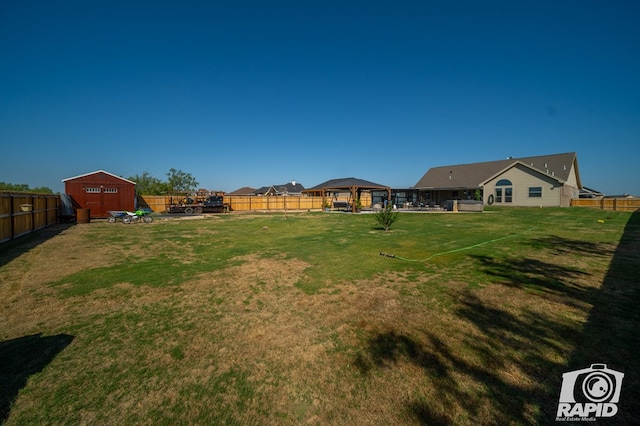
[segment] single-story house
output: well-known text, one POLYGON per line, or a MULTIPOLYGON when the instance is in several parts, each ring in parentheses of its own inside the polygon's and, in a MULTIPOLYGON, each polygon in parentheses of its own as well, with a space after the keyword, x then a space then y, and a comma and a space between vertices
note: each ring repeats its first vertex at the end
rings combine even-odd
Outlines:
POLYGON ((433 167, 412 187, 413 197, 420 203, 432 203, 441 204, 448 200, 482 199, 487 204, 510 206, 569 206, 571 199, 578 198, 582 187, 578 167, 576 152, 518 158, 510 158, 502 160, 446 166, 433 167))
POLYGON ((305 189, 303 185, 294 181, 285 184, 279 185, 275 185, 265 186, 255 190, 255 195, 262 196, 286 196, 295 195, 299 196, 304 189, 305 189))
POLYGON ((234 195, 243 196, 252 195, 256 195, 256 189, 251 187, 243 187, 226 194, 229 195, 234 195))
POLYGON ((604 195, 602 192, 586 187, 583 186, 580 191, 579 194, 579 198, 584 198, 601 199, 604 195))
POLYGON ((639 198, 631 194, 623 193, 625 194, 611 195, 604 195, 603 198, 611 198, 628 199, 632 199, 639 198))
POLYGON ((89 209, 90 218, 104 218, 109 216, 109 211, 113 211, 134 210, 136 203, 136 183, 103 170, 96 171, 68 178, 63 180, 65 187, 65 193, 71 198, 74 209, 89 209))

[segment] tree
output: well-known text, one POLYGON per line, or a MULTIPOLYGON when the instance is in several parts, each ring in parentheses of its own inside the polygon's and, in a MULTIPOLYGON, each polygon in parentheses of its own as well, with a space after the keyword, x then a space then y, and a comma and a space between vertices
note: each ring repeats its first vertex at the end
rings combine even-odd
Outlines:
POLYGON ((29 185, 25 184, 15 184, 3 182, 0 182, 0 191, 23 192, 45 194, 53 194, 53 191, 47 187, 43 187, 29 188, 29 185))
POLYGON ((397 220, 399 212, 393 210, 393 206, 390 202, 386 207, 375 215, 376 221, 383 227, 385 231, 389 231, 393 223, 397 220))
POLYGON ((191 174, 178 170, 171 168, 167 174, 168 180, 167 184, 169 192, 183 192, 195 190, 199 184, 191 174))
POLYGON ((147 171, 144 171, 141 176, 137 175, 128 178, 128 180, 132 181, 136 183, 136 190, 138 194, 145 195, 161 195, 167 192, 168 188, 168 184, 153 176, 147 171))
POLYGON ((199 184, 192 175, 181 170, 171 169, 166 174, 168 181, 164 182, 153 176, 147 171, 143 172, 142 175, 129 176, 128 180, 132 181, 136 183, 136 190, 138 194, 145 195, 161 195, 173 192, 187 192, 195 190, 199 184))
POLYGON ((3 182, 0 182, 0 190, 7 191, 21 192, 25 192, 29 189, 28 185, 24 184, 15 184, 3 182))
POLYGON ((31 189, 27 192, 29 192, 41 194, 53 194, 53 190, 48 187, 36 187, 31 189))

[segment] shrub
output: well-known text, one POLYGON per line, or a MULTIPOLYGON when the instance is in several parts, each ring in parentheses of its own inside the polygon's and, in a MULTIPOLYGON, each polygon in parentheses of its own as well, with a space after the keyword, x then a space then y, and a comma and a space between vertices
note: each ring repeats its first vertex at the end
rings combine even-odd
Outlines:
POLYGON ((388 204, 385 208, 376 214, 376 221, 383 227, 385 231, 389 231, 393 223, 397 220, 399 212, 393 210, 393 205, 388 204))

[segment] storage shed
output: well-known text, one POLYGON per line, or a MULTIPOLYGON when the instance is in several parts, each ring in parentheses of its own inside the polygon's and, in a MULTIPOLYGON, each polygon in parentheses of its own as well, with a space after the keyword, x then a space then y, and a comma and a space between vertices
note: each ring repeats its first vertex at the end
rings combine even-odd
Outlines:
POLYGON ((65 193, 72 199, 75 210, 80 209, 90 209, 90 218, 104 218, 109 216, 109 211, 135 210, 135 187, 136 183, 102 170, 98 170, 93 172, 61 180, 65 183, 65 193))

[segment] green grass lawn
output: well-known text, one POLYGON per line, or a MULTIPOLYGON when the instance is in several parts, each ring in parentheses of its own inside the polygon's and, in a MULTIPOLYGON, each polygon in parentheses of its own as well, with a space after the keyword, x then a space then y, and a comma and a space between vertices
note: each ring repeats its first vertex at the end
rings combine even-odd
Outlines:
POLYGON ((403 213, 386 233, 370 214, 287 213, 215 215, 193 220, 158 219, 151 224, 124 225, 101 222, 43 230, 38 234, 0 245, 0 413, 6 424, 443 424, 553 424, 563 373, 601 362, 626 374, 614 423, 625 424, 640 417, 639 311, 640 214, 583 209, 489 209, 481 214, 403 213))

